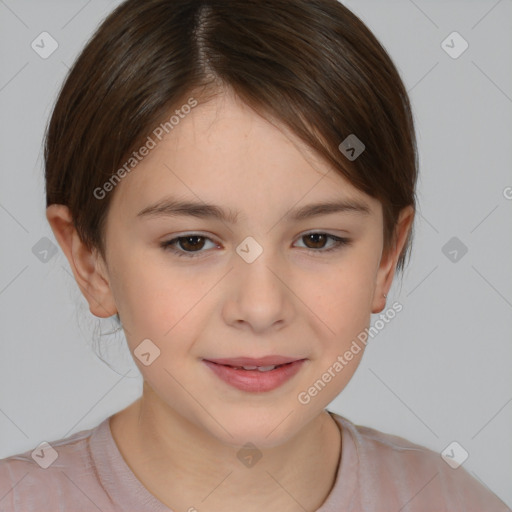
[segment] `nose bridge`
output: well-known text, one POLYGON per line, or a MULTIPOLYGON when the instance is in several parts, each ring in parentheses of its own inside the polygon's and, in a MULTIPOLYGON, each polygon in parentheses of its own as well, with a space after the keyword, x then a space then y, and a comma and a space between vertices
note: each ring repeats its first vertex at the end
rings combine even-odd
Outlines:
POLYGON ((267 233, 265 237, 261 235, 257 238, 253 236, 248 236, 237 246, 236 251, 238 257, 235 264, 237 277, 243 286, 256 286, 256 290, 265 290, 269 285, 273 288, 277 279, 275 275, 276 269, 280 267, 277 248, 272 246, 271 238, 267 233))
POLYGON ((255 237, 247 236, 236 248, 237 256, 234 264, 235 268, 232 275, 233 293, 231 297, 236 315, 236 320, 247 322, 257 329, 263 329, 284 318, 287 300, 287 287, 283 284, 286 282, 285 275, 281 276, 282 262, 277 248, 272 246, 270 241, 271 237, 267 236, 261 244, 255 237))

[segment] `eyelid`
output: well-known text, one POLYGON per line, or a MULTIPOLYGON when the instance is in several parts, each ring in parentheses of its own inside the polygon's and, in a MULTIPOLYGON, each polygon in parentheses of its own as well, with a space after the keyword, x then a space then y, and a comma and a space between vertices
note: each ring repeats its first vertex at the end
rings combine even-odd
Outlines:
MULTIPOLYGON (((194 251, 185 251, 172 247, 178 243, 180 239, 190 237, 200 237, 217 245, 220 245, 211 238, 203 233, 194 231, 194 232, 179 234, 171 239, 160 243, 160 245, 164 251, 168 251, 177 256, 178 257, 184 257, 191 259, 199 257, 203 254, 209 252, 204 250, 194 251)), ((319 234, 326 235, 326 237, 334 242, 334 245, 326 249, 322 248, 317 249, 303 248, 306 253, 315 255, 321 255, 327 253, 334 252, 352 244, 352 239, 335 235, 328 231, 316 230, 312 230, 301 233, 297 238, 297 242, 308 235, 319 234)))
POLYGON ((202 250, 198 251, 191 251, 189 252, 181 250, 176 249, 172 247, 178 243, 180 239, 184 238, 197 236, 202 238, 213 243, 218 246, 218 244, 211 237, 199 232, 193 232, 185 233, 176 235, 171 239, 164 241, 159 244, 164 250, 164 251, 168 251, 179 257, 184 256, 190 259, 201 255, 207 252, 202 250))

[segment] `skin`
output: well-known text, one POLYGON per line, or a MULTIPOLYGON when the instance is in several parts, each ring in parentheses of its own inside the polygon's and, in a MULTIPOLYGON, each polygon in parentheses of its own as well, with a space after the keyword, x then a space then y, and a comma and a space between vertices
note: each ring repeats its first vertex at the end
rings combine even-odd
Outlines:
POLYGON ((147 366, 134 357, 145 381, 141 398, 113 416, 110 423, 114 439, 127 463, 150 492, 173 510, 223 511, 241 507, 247 511, 292 511, 315 510, 323 504, 333 485, 342 450, 340 430, 324 408, 346 387, 361 360, 363 349, 305 406, 296 397, 319 379, 370 322, 370 314, 381 312, 415 211, 410 207, 403 210, 396 228, 396 244, 387 254, 383 253, 383 216, 380 202, 353 187, 286 129, 261 117, 227 90, 205 103, 199 103, 115 189, 106 224, 106 258, 84 246, 73 227, 68 208, 54 204, 47 209, 47 218, 94 316, 107 317, 119 313, 131 352, 146 338, 160 348, 160 356, 147 366), (201 362, 202 358, 277 355, 308 359, 297 375, 273 392, 245 393, 226 384, 201 362), (206 202, 241 211, 237 223, 186 216, 137 217, 137 212, 172 193, 179 198, 206 202), (341 198, 365 202, 371 213, 340 212, 298 221, 285 220, 288 211, 307 204, 341 198), (177 251, 199 254, 196 258, 178 257, 159 243, 192 233, 207 237, 194 245, 174 244, 177 251), (247 263, 235 250, 247 236, 253 237, 264 251, 253 263, 247 263), (252 468, 242 465, 236 453, 247 442, 253 443, 263 456, 252 468), (329 238, 315 242, 306 236, 311 230, 348 238, 352 242, 326 254, 335 242, 329 238))

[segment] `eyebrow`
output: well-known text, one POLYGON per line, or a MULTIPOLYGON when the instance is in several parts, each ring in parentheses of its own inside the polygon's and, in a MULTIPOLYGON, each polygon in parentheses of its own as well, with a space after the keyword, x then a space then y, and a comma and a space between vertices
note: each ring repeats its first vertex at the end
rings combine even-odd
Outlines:
MULTIPOLYGON (((190 216, 200 218, 213 218, 232 224, 236 223, 240 212, 231 210, 231 209, 226 210, 217 205, 205 203, 200 203, 189 201, 183 201, 172 198, 165 198, 157 202, 142 209, 137 215, 138 218, 160 217, 190 216)), ((366 215, 370 215, 371 211, 367 204, 363 202, 350 199, 342 200, 314 203, 292 210, 285 215, 285 218, 294 221, 299 221, 319 216, 336 213, 354 213, 366 215)))

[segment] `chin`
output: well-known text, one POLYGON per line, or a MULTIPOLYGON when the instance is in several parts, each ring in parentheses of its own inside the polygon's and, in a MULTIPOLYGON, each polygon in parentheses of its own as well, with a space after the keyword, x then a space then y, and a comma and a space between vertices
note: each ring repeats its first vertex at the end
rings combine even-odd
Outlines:
POLYGON ((307 422, 309 418, 304 418, 299 408, 292 405, 288 407, 280 407, 277 411, 270 406, 266 411, 261 406, 250 409, 237 406, 238 411, 230 413, 220 413, 217 419, 222 426, 213 420, 208 421, 208 433, 224 444, 239 448, 247 443, 251 443, 260 449, 271 448, 284 444, 296 435, 307 422))

